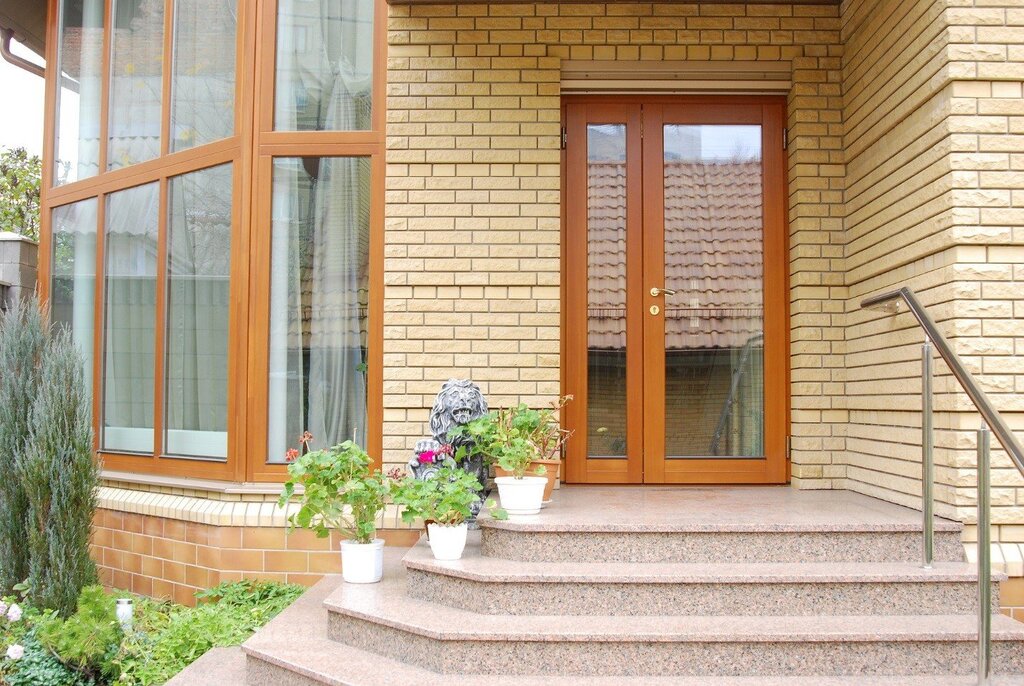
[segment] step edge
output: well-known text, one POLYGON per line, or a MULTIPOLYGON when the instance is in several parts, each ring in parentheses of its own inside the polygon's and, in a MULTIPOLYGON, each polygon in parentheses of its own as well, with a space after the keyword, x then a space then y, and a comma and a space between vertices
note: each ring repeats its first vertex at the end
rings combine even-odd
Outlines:
MULTIPOLYGON (((664 584, 789 584, 794 585, 820 583, 824 584, 863 583, 888 584, 917 583, 961 583, 978 584, 977 572, 940 571, 930 575, 925 574, 915 575, 906 571, 880 572, 852 572, 848 574, 823 574, 808 570, 805 574, 761 572, 754 570, 744 574, 724 575, 687 573, 651 575, 642 571, 643 564, 662 564, 669 565, 674 563, 580 563, 640 566, 640 570, 632 573, 624 571, 620 572, 603 571, 573 573, 555 572, 548 573, 503 571, 492 573, 448 566, 438 561, 411 560, 407 558, 404 562, 406 569, 480 583, 535 584, 564 583, 660 585, 664 584)), ((1009 578, 1004 572, 992 572, 992 582, 1004 582, 1009 578)), ((566 564, 537 562, 532 565, 566 564)), ((509 561, 512 566, 516 561, 509 561)))
MULTIPOLYGON (((482 516, 478 521, 481 528, 524 533, 622 533, 626 534, 693 533, 721 534, 730 533, 770 534, 813 533, 831 534, 838 533, 870 534, 887 533, 912 533, 923 534, 923 527, 918 524, 895 523, 887 524, 838 523, 820 524, 735 524, 724 525, 710 524, 699 525, 693 524, 652 523, 634 524, 599 523, 558 523, 509 519, 499 520, 482 516)), ((964 527, 961 522, 935 519, 935 534, 947 534, 960 533, 964 527)))
MULTIPOLYGON (((941 642, 977 642, 977 632, 959 630, 891 631, 871 632, 863 630, 795 631, 766 634, 763 627, 752 633, 742 633, 736 630, 683 634, 661 631, 639 630, 635 627, 623 632, 621 624, 663 622, 668 617, 651 615, 609 616, 620 624, 617 631, 527 633, 529 627, 499 631, 470 631, 447 628, 442 630, 379 612, 375 613, 346 606, 342 603, 329 599, 324 602, 328 612, 376 624, 439 641, 517 642, 592 642, 615 643, 655 642, 774 643, 813 642, 823 643, 846 642, 868 643, 941 642)), ((992 640, 998 642, 1024 642, 1024 626, 1009 628, 998 627, 1000 615, 994 615, 992 640)), ((466 615, 466 619, 494 619, 498 617, 513 623, 523 623, 539 615, 485 615, 456 608, 445 607, 446 611, 466 615)), ((798 621, 822 618, 799 616, 792 617, 739 615, 731 618, 737 622, 789 619, 798 621)), ((851 616, 833 615, 830 620, 855 620, 869 625, 880 616, 851 616)), ((908 621, 954 617, 945 615, 902 616, 908 621)), ((707 618, 689 616, 682 618, 691 623, 707 618)), ((409 599, 412 604, 433 605, 427 602, 409 599)), ((885 620, 894 621, 898 616, 884 616, 885 620)), ((596 616, 587 616, 592 621, 596 616)))

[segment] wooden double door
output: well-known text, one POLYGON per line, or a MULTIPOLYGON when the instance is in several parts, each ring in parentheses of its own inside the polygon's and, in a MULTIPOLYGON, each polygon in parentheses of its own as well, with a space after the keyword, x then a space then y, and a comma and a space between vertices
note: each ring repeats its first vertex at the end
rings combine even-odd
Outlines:
POLYGON ((567 445, 567 481, 571 483, 784 483, 787 479, 788 375, 786 206, 783 98, 743 96, 581 97, 565 100, 564 363, 564 390, 575 397, 565 410, 565 422, 575 433, 567 445))

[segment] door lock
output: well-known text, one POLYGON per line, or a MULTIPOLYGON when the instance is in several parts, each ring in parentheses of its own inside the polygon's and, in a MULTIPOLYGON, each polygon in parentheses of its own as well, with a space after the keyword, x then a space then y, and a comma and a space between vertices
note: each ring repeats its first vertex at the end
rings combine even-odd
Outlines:
POLYGON ((663 294, 671 296, 676 294, 677 290, 664 288, 652 287, 650 290, 650 294, 655 297, 657 297, 663 294))
POLYGON ((654 305, 650 306, 649 310, 652 315, 657 315, 660 313, 660 309, 658 305, 654 305))

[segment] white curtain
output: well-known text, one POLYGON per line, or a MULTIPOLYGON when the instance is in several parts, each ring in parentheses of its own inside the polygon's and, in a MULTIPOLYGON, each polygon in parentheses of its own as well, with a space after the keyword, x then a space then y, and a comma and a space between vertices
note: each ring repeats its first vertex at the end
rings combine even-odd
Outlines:
POLYGON ((237 0, 176 0, 174 11, 174 57, 171 100, 171 150, 176 151, 212 142, 232 135, 234 130, 235 64, 237 17, 237 0))
POLYGON ((108 169, 116 169, 152 159, 159 155, 161 134, 164 12, 163 3, 140 0, 113 0, 110 95, 109 119, 108 169))
POLYGON ((352 438, 365 440, 366 402, 365 359, 369 208, 368 202, 369 162, 366 158, 340 158, 279 159, 275 164, 271 286, 269 448, 271 461, 279 461, 288 447, 296 447, 297 437, 306 429, 312 433, 319 448, 352 438))
POLYGON ((165 450, 167 454, 226 457, 229 284, 231 257, 231 221, 232 169, 230 164, 203 170, 171 179, 170 186, 165 392, 166 439, 165 450))
POLYGON ((108 198, 105 233, 105 352, 103 420, 103 448, 110 450, 149 452, 153 450, 155 307, 156 293, 159 193, 157 183, 152 183, 112 194, 108 198))
POLYGON ((372 89, 373 25, 374 2, 369 0, 320 0, 312 2, 297 0, 280 0, 278 15, 278 44, 275 97, 275 128, 279 130, 361 130, 369 128, 370 94, 372 89))
MULTIPOLYGON (((306 429, 313 434, 315 447, 326 447, 350 438, 365 443, 366 404, 365 331, 367 290, 370 164, 368 158, 338 157, 274 160, 269 383, 269 460, 282 461, 285 449, 296 446, 299 435, 306 429)), ((321 0, 312 3, 295 0, 280 0, 279 15, 275 128, 286 130, 360 130, 369 126, 369 95, 372 83, 372 23, 374 3, 368 0, 321 0)))

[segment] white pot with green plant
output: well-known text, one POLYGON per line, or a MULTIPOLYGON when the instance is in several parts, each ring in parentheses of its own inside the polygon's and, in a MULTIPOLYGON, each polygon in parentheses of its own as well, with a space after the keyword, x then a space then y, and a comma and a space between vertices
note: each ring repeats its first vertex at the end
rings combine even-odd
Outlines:
POLYGON ((474 446, 474 452, 482 452, 495 468, 497 486, 502 509, 512 516, 538 514, 545 500, 545 494, 549 498, 558 471, 551 472, 549 466, 557 470, 562 447, 572 432, 561 428, 558 416, 561 409, 573 397, 565 396, 548 408, 535 410, 524 404, 492 412, 453 431, 455 438, 468 438, 474 446))
MULTIPOLYGON (((297 527, 311 529, 318 538, 327 538, 332 531, 339 531, 344 537, 341 543, 342 577, 347 583, 376 583, 382 578, 384 541, 376 537, 376 521, 392 491, 392 481, 378 470, 371 470, 371 460, 365 451, 353 442, 347 441, 330 449, 310 451, 300 455, 296 450, 289 450, 288 479, 279 502, 279 507, 287 507, 298 487, 302 487, 298 510, 289 516, 289 531, 297 527)), ((308 444, 310 437, 306 433, 302 444, 308 444)))
POLYGON ((475 475, 457 467, 453 460, 448 460, 431 478, 422 480, 411 476, 406 478, 395 487, 394 502, 402 508, 402 518, 407 524, 421 519, 426 527, 428 541, 435 559, 440 560, 457 560, 461 558, 466 544, 468 529, 466 521, 471 516, 471 506, 480 499, 481 485, 475 475))

